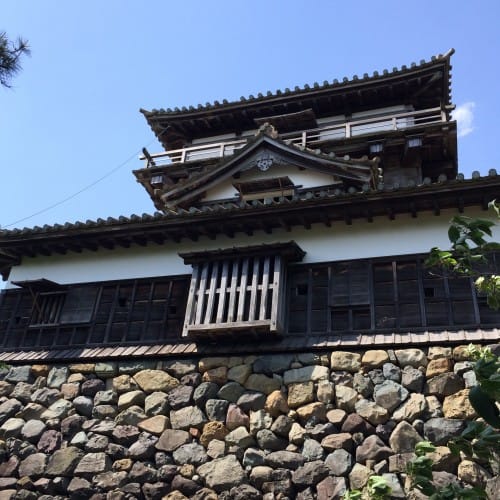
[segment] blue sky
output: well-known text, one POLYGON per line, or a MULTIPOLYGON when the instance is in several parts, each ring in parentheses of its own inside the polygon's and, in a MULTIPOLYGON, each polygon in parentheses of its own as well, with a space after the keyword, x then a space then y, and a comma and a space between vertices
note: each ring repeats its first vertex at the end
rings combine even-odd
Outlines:
POLYGON ((18 0, 3 3, 0 28, 13 38, 19 35, 29 39, 33 55, 23 61, 23 71, 14 81, 13 90, 0 89, 0 147, 1 155, 0 226, 23 227, 154 211, 152 203, 130 172, 142 165, 137 158, 143 145, 153 153, 161 150, 138 108, 181 107, 225 99, 232 100, 250 94, 378 71, 420 61, 453 47, 457 50, 452 59, 453 102, 458 106, 457 115, 460 119, 459 170, 469 176, 474 169, 484 174, 491 168, 500 169, 500 151, 496 149, 499 131, 500 103, 499 94, 500 4, 497 0, 469 2, 425 0, 417 2, 359 0, 355 2, 281 0, 225 1, 168 1, 92 0, 67 2, 18 0), (114 169, 114 173, 68 201, 48 210, 43 210, 80 191, 114 169))

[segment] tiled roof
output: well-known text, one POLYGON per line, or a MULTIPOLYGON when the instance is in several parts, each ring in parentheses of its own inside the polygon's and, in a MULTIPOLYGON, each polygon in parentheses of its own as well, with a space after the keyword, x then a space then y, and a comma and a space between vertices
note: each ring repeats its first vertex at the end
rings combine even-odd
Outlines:
POLYGON ((231 107, 236 105, 247 104, 261 101, 264 102, 270 99, 283 96, 293 96, 310 93, 319 90, 334 89, 352 85, 406 74, 416 69, 421 69, 429 67, 441 62, 448 62, 455 49, 451 49, 444 54, 440 54, 433 56, 427 61, 423 59, 419 63, 413 62, 408 66, 403 64, 400 68, 395 67, 391 70, 387 69, 380 71, 374 71, 371 75, 364 73, 362 77, 355 75, 351 77, 343 77, 341 80, 335 79, 331 82, 326 80, 322 83, 314 82, 312 85, 306 84, 302 87, 297 86, 292 90, 288 88, 281 90, 272 91, 268 90, 265 94, 259 92, 257 96, 251 95, 247 97, 242 96, 239 101, 228 101, 224 99, 220 101, 209 102, 195 106, 184 107, 180 108, 154 109, 150 111, 143 109, 140 110, 146 118, 152 117, 158 115, 171 115, 173 118, 198 111, 217 110, 231 107))
POLYGON ((232 212, 250 211, 264 207, 305 205, 318 200, 342 200, 353 202, 371 194, 379 195, 384 194, 398 194, 405 196, 410 193, 439 191, 444 188, 450 188, 462 186, 473 186, 484 181, 495 181, 495 185, 500 183, 500 176, 495 169, 490 169, 488 176, 481 176, 478 171, 473 171, 471 179, 465 179, 464 174, 459 174, 456 179, 447 180, 443 174, 434 184, 430 178, 425 178, 421 184, 417 185, 413 182, 397 185, 386 185, 381 183, 375 189, 365 184, 360 191, 352 187, 346 191, 339 188, 330 193, 324 190, 309 190, 301 192, 289 199, 285 197, 274 199, 244 201, 236 200, 190 207, 186 209, 182 208, 169 209, 166 213, 158 212, 148 214, 113 217, 59 224, 0 230, 0 249, 3 241, 23 236, 47 235, 77 231, 124 226, 131 226, 135 224, 150 223, 160 224, 164 221, 187 218, 191 220, 199 216, 210 214, 226 214, 232 212))
POLYGON ((257 342, 239 340, 225 343, 171 343, 148 345, 115 346, 42 350, 13 350, 0 353, 0 362, 20 364, 35 362, 56 362, 73 360, 78 361, 97 361, 117 359, 156 358, 184 355, 189 356, 200 356, 213 355, 222 356, 226 354, 287 352, 300 350, 351 349, 370 349, 379 347, 398 346, 396 347, 412 346, 449 345, 471 343, 498 343, 500 339, 500 329, 479 330, 439 331, 370 334, 354 333, 304 338, 305 337, 285 337, 281 339, 257 342))

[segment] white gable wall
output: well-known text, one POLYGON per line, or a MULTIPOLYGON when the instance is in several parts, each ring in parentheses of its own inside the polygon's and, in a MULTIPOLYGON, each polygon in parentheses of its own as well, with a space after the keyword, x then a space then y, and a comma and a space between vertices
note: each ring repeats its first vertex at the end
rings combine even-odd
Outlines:
POLYGON ((297 167, 290 165, 281 166, 277 165, 264 172, 255 167, 247 171, 242 172, 239 179, 230 178, 222 182, 213 188, 207 191, 206 195, 202 200, 209 201, 231 198, 237 195, 237 191, 232 184, 241 181, 249 181, 288 176, 294 185, 306 188, 321 186, 333 183, 333 176, 321 173, 310 169, 302 170, 297 167))
MULTIPOLYGON (((13 268, 10 277, 10 282, 45 278, 62 284, 185 274, 191 273, 191 267, 184 264, 178 253, 195 250, 213 249, 294 240, 307 253, 303 261, 308 263, 420 253, 427 252, 433 246, 448 247, 447 231, 449 219, 457 212, 447 211, 438 217, 428 214, 419 216, 414 219, 409 216, 398 216, 394 222, 385 217, 377 217, 373 223, 355 220, 351 226, 338 222, 329 227, 317 223, 309 230, 298 228, 291 231, 276 231, 271 235, 258 231, 251 237, 239 232, 233 240, 223 235, 214 241, 203 237, 197 242, 183 240, 178 244, 171 242, 164 245, 134 246, 128 249, 102 250, 95 252, 88 251, 77 254, 57 255, 46 257, 24 258, 22 264, 13 268)), ((468 212, 472 216, 485 217, 485 213, 479 210, 468 212)), ((495 226, 494 240, 500 241, 500 226, 495 226)), ((13 287, 9 281, 6 287, 13 287)))

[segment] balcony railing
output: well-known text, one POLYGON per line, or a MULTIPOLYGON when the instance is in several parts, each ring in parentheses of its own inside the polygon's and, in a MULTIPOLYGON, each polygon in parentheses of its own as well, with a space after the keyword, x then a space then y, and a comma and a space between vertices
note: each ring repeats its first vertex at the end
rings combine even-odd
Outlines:
MULTIPOLYGON (((447 112, 440 107, 423 110, 379 116, 359 120, 349 121, 307 130, 280 134, 282 140, 289 141, 294 145, 306 147, 314 147, 326 142, 348 139, 356 137, 390 131, 405 130, 426 125, 435 124, 447 121, 447 112)), ((145 168, 180 163, 195 161, 212 158, 221 158, 230 155, 247 144, 247 139, 241 139, 191 146, 140 157, 141 160, 145 160, 145 168)))

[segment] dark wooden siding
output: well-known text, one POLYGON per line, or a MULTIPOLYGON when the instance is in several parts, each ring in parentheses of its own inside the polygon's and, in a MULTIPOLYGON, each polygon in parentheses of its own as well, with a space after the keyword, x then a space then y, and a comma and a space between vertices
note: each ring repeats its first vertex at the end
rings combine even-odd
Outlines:
MULTIPOLYGON (((328 335, 341 332, 361 332, 372 333, 397 332, 401 333, 427 330, 451 330, 496 327, 500 324, 500 312, 490 310, 484 297, 477 295, 472 278, 454 276, 442 270, 429 269, 424 266, 425 256, 403 256, 394 258, 372 259, 313 265, 297 265, 289 268, 288 335, 300 336, 328 335)), ((491 267, 486 272, 499 273, 500 261, 499 255, 491 255, 491 267)))
MULTIPOLYGON (((500 326, 500 312, 491 310, 487 305, 485 298, 477 295, 471 278, 451 276, 440 270, 429 270, 423 264, 425 256, 402 256, 398 257, 315 264, 296 264, 288 266, 286 295, 281 298, 286 301, 286 319, 284 337, 299 338, 306 343, 309 339, 353 333, 364 335, 437 331, 491 329, 500 326)), ((182 342, 182 333, 190 276, 176 276, 75 285, 70 290, 82 289, 79 302, 75 293, 69 293, 57 323, 33 325, 35 305, 33 297, 27 289, 7 290, 0 294, 0 349, 47 349, 75 347, 146 345, 182 342)), ((492 256, 489 272, 500 273, 500 257, 492 256)), ((238 331, 239 340, 246 332, 238 331)))
MULTIPOLYGON (((0 348, 9 349, 20 347, 51 347, 117 345, 171 341, 177 340, 183 324, 189 281, 189 276, 143 279, 96 283, 87 286, 75 285, 69 291, 66 298, 71 306, 60 312, 59 321, 52 324, 33 324, 34 312, 36 308, 33 296, 26 290, 8 290, 3 292, 0 307, 0 348), (75 300, 71 292, 77 288, 81 290, 82 304, 86 314, 81 316, 82 321, 75 321, 75 300), (93 314, 88 314, 90 308, 93 314)), ((43 296, 36 299, 43 300, 43 296)))

